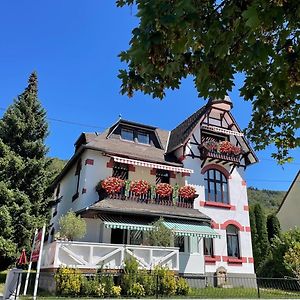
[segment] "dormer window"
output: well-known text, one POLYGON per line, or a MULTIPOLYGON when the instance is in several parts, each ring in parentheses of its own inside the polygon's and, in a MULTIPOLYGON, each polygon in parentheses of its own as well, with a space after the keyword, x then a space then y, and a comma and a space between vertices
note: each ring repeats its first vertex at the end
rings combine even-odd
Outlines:
POLYGON ((122 128, 121 131, 121 138, 124 140, 130 141, 134 141, 134 134, 133 130, 127 129, 122 128))
POLYGON ((146 144, 150 144, 150 141, 149 134, 144 132, 137 132, 137 140, 139 143, 146 144))

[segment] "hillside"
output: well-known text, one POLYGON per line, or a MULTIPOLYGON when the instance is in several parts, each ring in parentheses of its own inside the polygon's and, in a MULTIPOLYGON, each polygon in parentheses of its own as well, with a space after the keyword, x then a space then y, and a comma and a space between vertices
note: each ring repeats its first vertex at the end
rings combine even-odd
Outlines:
POLYGON ((248 190, 248 197, 249 205, 253 205, 257 203, 260 203, 262 207, 266 210, 267 213, 274 212, 277 210, 283 199, 286 193, 287 192, 281 191, 276 191, 268 190, 262 189, 264 190, 257 190, 259 189, 253 187, 249 187, 248 190))

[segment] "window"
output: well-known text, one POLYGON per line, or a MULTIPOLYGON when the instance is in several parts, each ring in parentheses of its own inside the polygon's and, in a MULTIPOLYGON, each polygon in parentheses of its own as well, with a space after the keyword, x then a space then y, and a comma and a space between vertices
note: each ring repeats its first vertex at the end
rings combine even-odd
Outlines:
POLYGON ((206 201, 220 202, 222 203, 229 204, 228 191, 228 186, 227 179, 224 174, 219 171, 215 169, 210 169, 204 174, 204 178, 206 183, 205 190, 205 195, 206 201))
POLYGON ((128 231, 125 229, 113 228, 115 229, 111 229, 111 243, 114 244, 127 244, 127 237, 128 231))
POLYGON ((150 140, 149 135, 148 133, 138 132, 137 135, 137 141, 140 143, 146 144, 150 144, 150 140))
POLYGON ((184 250, 184 242, 185 240, 184 236, 176 236, 175 234, 174 239, 174 246, 179 248, 179 252, 184 252, 185 248, 184 250))
POLYGON ((169 171, 163 170, 156 170, 156 184, 161 183, 170 183, 170 175, 169 171))
POLYGON ((119 163, 115 163, 113 169, 113 171, 112 176, 115 177, 125 180, 129 179, 128 178, 128 165, 126 164, 119 163))
POLYGON ((76 185, 76 191, 72 198, 72 201, 76 200, 79 196, 79 188, 80 180, 80 176, 82 165, 81 159, 79 159, 76 166, 75 176, 77 176, 76 185))
POLYGON ((134 135, 133 130, 127 129, 121 129, 121 138, 128 141, 134 141, 134 135))
POLYGON ((211 256, 211 257, 214 256, 213 245, 213 239, 211 238, 205 238, 204 237, 203 242, 204 255, 211 256))
POLYGON ((234 225, 230 225, 226 228, 227 244, 227 252, 229 257, 240 258, 239 244, 238 227, 237 229, 234 225))

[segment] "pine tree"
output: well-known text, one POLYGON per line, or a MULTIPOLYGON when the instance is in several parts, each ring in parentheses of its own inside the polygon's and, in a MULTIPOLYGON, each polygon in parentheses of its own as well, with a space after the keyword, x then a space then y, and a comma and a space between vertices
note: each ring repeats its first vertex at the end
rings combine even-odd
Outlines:
POLYGON ((255 219, 257 234, 257 241, 256 246, 258 249, 260 255, 257 258, 256 267, 257 265, 257 271, 259 271, 259 268, 269 255, 270 251, 270 244, 269 244, 267 228, 266 223, 266 216, 260 204, 256 204, 254 207, 254 211, 255 219))
POLYGON ((24 247, 29 250, 33 231, 37 226, 41 226, 47 215, 47 197, 46 190, 51 177, 49 173, 48 166, 51 162, 46 158, 47 148, 44 143, 48 132, 47 130, 48 126, 45 120, 45 112, 37 98, 37 78, 35 72, 30 76, 28 85, 24 92, 20 95, 8 109, 0 121, 0 225, 4 223, 6 230, 0 230, 0 268, 4 267, 15 259, 18 251, 24 247))
POLYGON ((258 243, 258 239, 256 225, 256 220, 253 206, 250 206, 249 214, 251 231, 251 239, 252 243, 253 255, 255 267, 256 270, 257 268, 257 263, 259 262, 261 254, 260 252, 260 248, 258 243))
MULTIPOLYGON (((18 188, 26 194, 30 199, 34 206, 33 213, 36 217, 46 212, 45 193, 46 188, 49 182, 49 174, 48 167, 51 162, 46 157, 48 149, 45 145, 45 140, 48 134, 48 126, 46 120, 46 113, 37 97, 37 77, 36 73, 32 73, 29 78, 28 85, 24 92, 20 95, 8 109, 0 121, 0 138, 4 144, 10 148, 15 154, 23 159, 22 174, 23 178, 19 177, 20 180, 14 181, 18 188)), ((20 171, 16 173, 20 176, 20 171)))
POLYGON ((272 239, 276 236, 280 237, 281 228, 280 227, 280 223, 276 215, 274 214, 269 214, 267 218, 267 224, 268 238, 270 243, 272 243, 272 239))

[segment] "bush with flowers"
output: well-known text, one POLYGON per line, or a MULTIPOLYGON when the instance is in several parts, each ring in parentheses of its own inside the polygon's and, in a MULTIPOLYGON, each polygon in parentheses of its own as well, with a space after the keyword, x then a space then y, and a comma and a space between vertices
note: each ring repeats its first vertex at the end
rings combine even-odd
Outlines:
POLYGON ((103 189, 109 194, 117 193, 121 191, 125 184, 125 181, 119 178, 115 177, 109 177, 101 181, 100 182, 97 186, 96 189, 98 190, 103 189))
POLYGON ((181 196, 183 198, 189 199, 194 197, 196 193, 196 191, 194 187, 187 185, 188 186, 184 186, 179 189, 179 196, 181 196))
POLYGON ((148 182, 144 180, 138 180, 134 181, 131 181, 130 186, 130 191, 133 192, 138 195, 142 195, 147 193, 150 188, 150 186, 148 182))
POLYGON ((165 197, 169 197, 172 193, 173 189, 171 185, 167 183, 161 183, 156 185, 156 194, 158 194, 160 196, 165 197))

